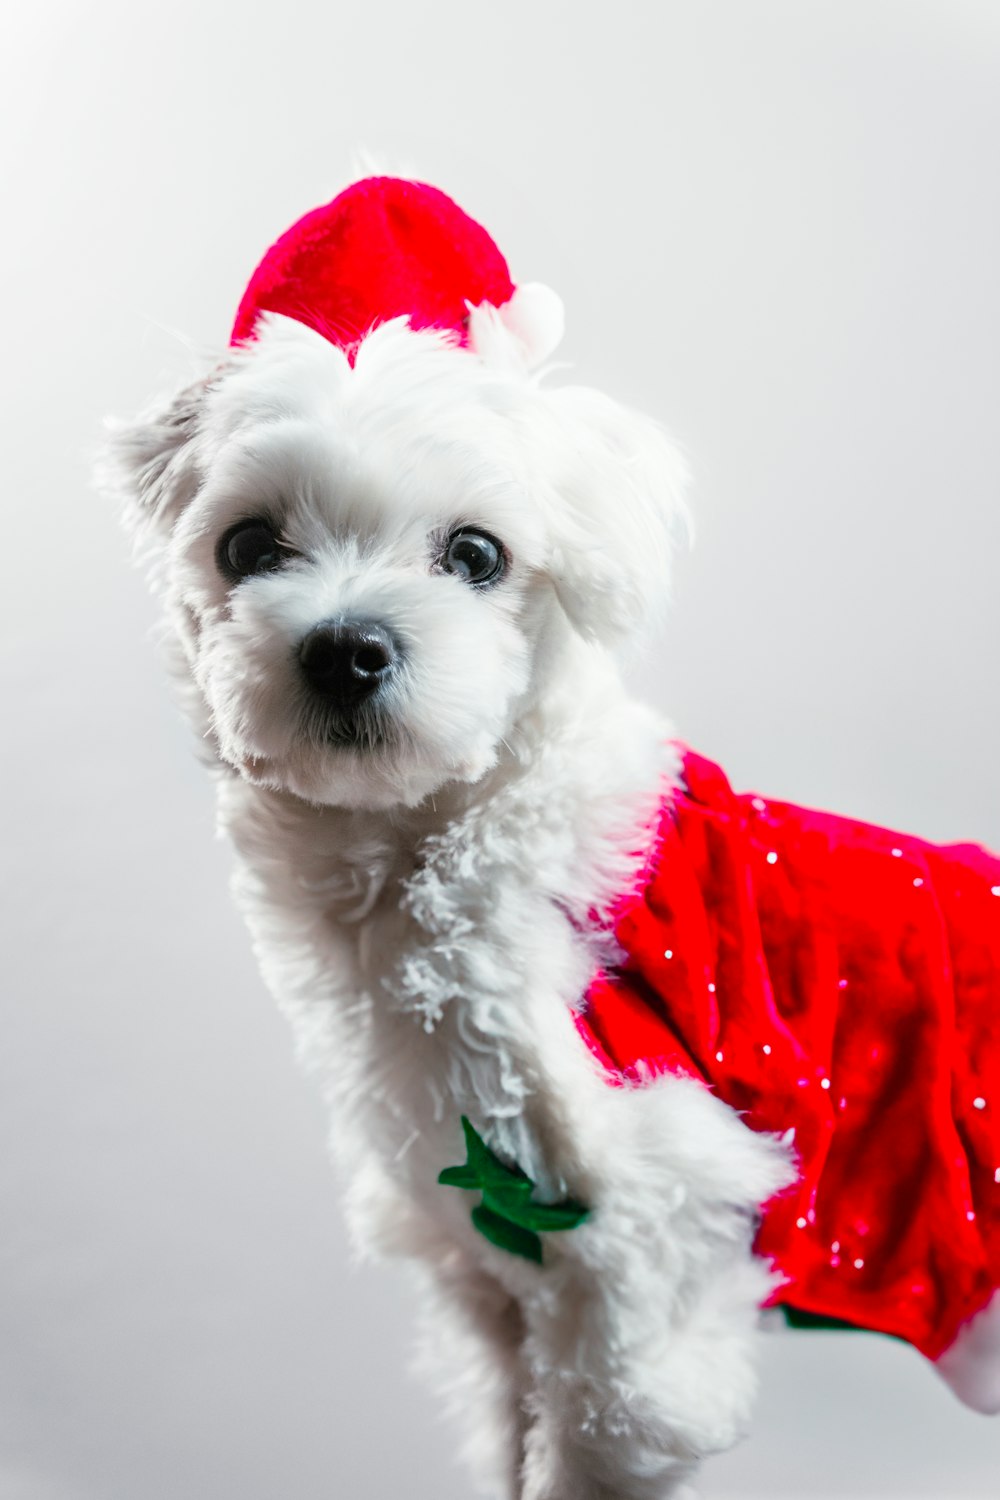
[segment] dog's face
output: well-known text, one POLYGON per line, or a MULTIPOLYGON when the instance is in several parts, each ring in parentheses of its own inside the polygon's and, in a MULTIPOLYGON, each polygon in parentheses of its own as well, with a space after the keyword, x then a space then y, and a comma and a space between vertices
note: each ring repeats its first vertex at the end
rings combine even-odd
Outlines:
POLYGON ((495 762, 500 748, 573 638, 602 648, 633 629, 665 593, 669 534, 677 515, 678 461, 657 428, 587 391, 543 389, 501 348, 496 324, 478 330, 488 356, 397 321, 380 326, 362 342, 352 365, 341 350, 298 322, 265 318, 255 341, 161 412, 120 431, 113 445, 118 475, 155 546, 188 685, 187 701, 222 760, 249 781, 287 790, 314 803, 358 807, 414 805, 450 781, 476 782, 495 762))

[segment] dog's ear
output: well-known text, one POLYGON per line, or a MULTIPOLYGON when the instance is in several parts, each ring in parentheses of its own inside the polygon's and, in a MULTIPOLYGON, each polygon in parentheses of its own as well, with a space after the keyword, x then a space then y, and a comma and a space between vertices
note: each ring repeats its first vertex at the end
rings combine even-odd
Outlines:
POLYGON ((198 431, 206 392, 214 377, 206 376, 186 385, 172 396, 154 401, 131 420, 110 419, 105 423, 106 438, 95 465, 95 481, 99 489, 122 501, 127 525, 142 538, 166 535, 199 488, 200 480, 197 446, 198 431))
POLYGON ((690 535, 689 519, 683 496, 687 478, 686 463, 667 433, 654 420, 630 410, 595 390, 572 387, 541 391, 558 425, 560 456, 549 487, 550 531, 553 541, 550 572, 559 602, 574 628, 586 638, 612 644, 656 626, 669 597, 672 559, 677 543, 690 535))

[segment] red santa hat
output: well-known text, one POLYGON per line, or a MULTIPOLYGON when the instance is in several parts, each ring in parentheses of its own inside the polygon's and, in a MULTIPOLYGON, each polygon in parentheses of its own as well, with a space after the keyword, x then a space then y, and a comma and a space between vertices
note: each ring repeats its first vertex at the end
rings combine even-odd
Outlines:
POLYGON ((427 184, 379 175, 355 182, 329 203, 304 215, 272 245, 258 265, 241 300, 231 336, 232 345, 252 339, 259 316, 265 312, 284 314, 316 330, 352 356, 360 342, 377 324, 405 315, 413 329, 437 329, 452 332, 460 344, 477 346, 470 332, 471 314, 485 303, 514 340, 526 365, 539 362, 556 346, 562 331, 561 302, 550 290, 533 283, 515 287, 504 256, 486 230, 441 191, 427 184))

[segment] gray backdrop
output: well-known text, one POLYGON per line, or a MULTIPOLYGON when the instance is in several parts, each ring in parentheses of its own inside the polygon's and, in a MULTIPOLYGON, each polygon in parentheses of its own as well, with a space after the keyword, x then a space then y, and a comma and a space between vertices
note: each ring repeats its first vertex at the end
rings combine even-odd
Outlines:
MULTIPOLYGON (((641 676, 690 742, 723 761, 736 783, 933 835, 1000 841, 998 791, 998 467, 1000 5, 969 0, 616 4, 324 3, 46 3, 6 21, 2 74, 4 537, 4 947, 0 1498, 4 1500, 457 1500, 468 1492, 431 1396, 407 1378, 409 1290, 393 1273, 351 1270, 324 1151, 324 1119, 255 971, 226 891, 227 851, 212 839, 212 799, 168 696, 149 637, 153 610, 107 506, 87 491, 87 455, 102 413, 127 411, 189 367, 185 344, 221 344, 246 277, 270 239, 341 185, 357 145, 437 182, 488 223, 521 279, 545 279, 565 295, 574 372, 665 417, 693 457, 699 546, 681 568, 671 630, 641 676)), ((1000 1474, 1000 1425, 965 1412, 907 1348, 873 1338, 795 1334, 768 1340, 759 1422, 752 1440, 708 1470, 708 1496, 996 1496, 1000 1474)))

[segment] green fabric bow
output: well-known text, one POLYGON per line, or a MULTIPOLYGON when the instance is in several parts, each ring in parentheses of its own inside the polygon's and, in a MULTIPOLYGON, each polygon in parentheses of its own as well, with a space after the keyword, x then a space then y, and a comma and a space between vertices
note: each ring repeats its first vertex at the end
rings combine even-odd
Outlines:
POLYGON ((518 1166, 506 1166, 486 1144, 466 1117, 462 1115, 461 1122, 466 1142, 467 1160, 464 1165, 446 1168, 438 1175, 439 1184, 482 1193, 482 1202, 472 1209, 471 1216, 475 1228, 497 1247, 540 1264, 543 1259, 543 1248, 539 1233, 572 1229, 589 1218, 590 1210, 572 1198, 550 1205, 535 1203, 531 1198, 535 1184, 518 1166))

